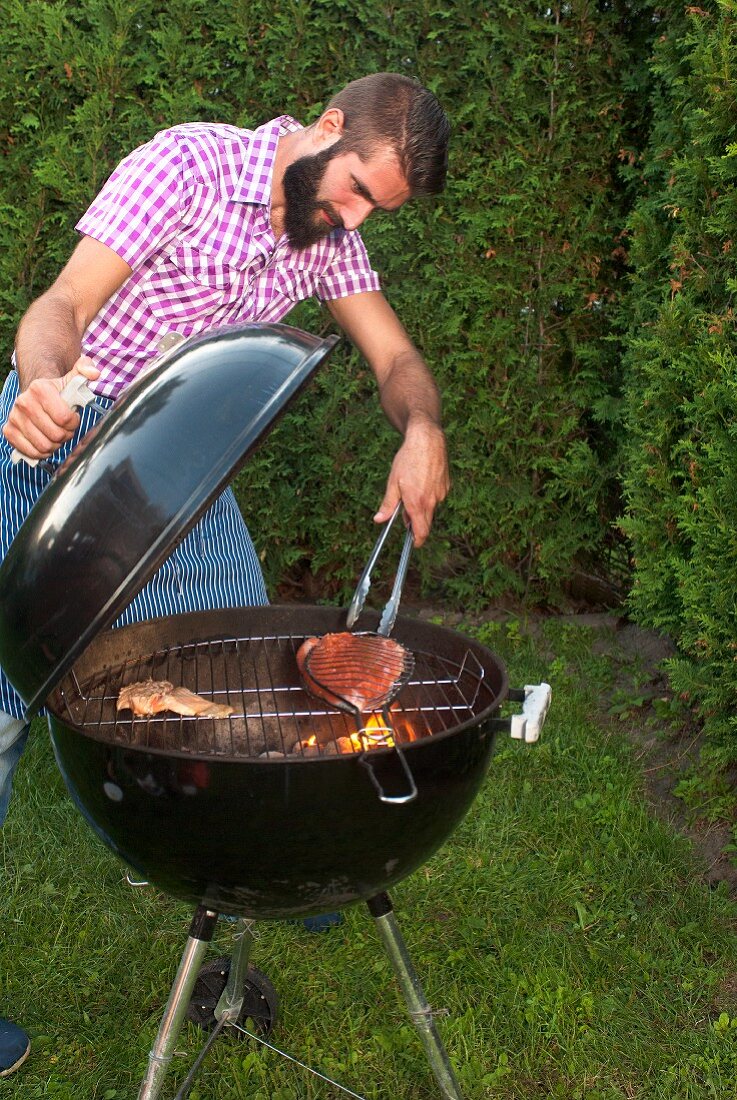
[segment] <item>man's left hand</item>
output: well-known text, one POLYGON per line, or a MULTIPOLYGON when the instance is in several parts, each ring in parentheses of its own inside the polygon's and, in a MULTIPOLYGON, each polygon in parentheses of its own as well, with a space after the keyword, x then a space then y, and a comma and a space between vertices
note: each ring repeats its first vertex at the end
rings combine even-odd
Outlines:
POLYGON ((436 506, 447 496, 450 486, 445 437, 441 428, 430 419, 422 418, 411 422, 407 429, 403 443, 393 461, 381 506, 374 517, 375 522, 382 523, 388 521, 400 499, 403 503, 405 515, 412 526, 415 547, 421 546, 426 540, 430 531, 436 506))

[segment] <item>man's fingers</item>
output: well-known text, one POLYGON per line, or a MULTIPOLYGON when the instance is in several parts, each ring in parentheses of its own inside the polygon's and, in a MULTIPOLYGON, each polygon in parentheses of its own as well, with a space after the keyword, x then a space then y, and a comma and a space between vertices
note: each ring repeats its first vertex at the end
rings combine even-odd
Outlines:
POLYGON ((61 389, 76 375, 80 375, 91 381, 96 380, 101 373, 89 356, 83 355, 77 359, 72 368, 62 379, 61 389))
MULTIPOLYGON (((419 548, 426 540, 430 531, 435 506, 404 499, 403 504, 403 515, 406 523, 411 524, 414 540, 414 546, 419 548)), ((373 518, 375 523, 386 523, 391 517, 400 498, 395 494, 385 496, 379 509, 373 518)))
POLYGON ((38 459, 49 456, 72 437, 79 425, 79 413, 61 395, 62 389, 77 376, 92 382, 99 377, 100 372, 91 359, 83 355, 77 359, 71 369, 63 376, 40 378, 35 379, 17 396, 2 432, 10 444, 24 455, 38 459))
MULTIPOLYGON (((46 457, 64 443, 71 433, 61 426, 41 408, 34 410, 33 418, 25 415, 18 409, 5 425, 4 433, 9 442, 22 453, 35 458, 46 457)), ((78 419, 76 413, 69 409, 69 420, 72 430, 78 419)))
POLYGON ((390 503, 383 502, 379 509, 373 518, 375 523, 387 523, 393 514, 399 499, 400 498, 396 498, 390 503))
POLYGON ((429 534, 432 523, 433 510, 428 510, 424 508, 414 508, 410 509, 408 505, 407 511, 413 534, 413 544, 418 549, 426 540, 429 534))

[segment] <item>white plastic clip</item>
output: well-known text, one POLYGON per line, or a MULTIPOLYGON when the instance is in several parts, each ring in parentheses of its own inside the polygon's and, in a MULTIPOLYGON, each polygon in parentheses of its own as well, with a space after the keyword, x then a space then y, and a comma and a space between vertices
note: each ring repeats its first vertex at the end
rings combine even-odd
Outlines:
POLYGON ((537 685, 524 685, 525 698, 521 714, 512 716, 510 727, 511 738, 522 740, 526 743, 533 743, 538 740, 550 706, 552 697, 552 691, 550 685, 546 683, 541 683, 537 685))

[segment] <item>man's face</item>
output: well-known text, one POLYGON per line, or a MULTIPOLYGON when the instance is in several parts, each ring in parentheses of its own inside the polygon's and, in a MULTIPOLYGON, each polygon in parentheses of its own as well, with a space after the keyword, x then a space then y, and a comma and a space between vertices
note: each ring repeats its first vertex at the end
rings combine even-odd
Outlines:
POLYGON ((299 158, 286 168, 283 179, 285 199, 285 230, 292 248, 305 249, 337 228, 356 229, 374 209, 397 210, 411 195, 395 156, 390 150, 380 147, 364 162, 355 152, 342 152, 340 141, 312 155, 299 158))

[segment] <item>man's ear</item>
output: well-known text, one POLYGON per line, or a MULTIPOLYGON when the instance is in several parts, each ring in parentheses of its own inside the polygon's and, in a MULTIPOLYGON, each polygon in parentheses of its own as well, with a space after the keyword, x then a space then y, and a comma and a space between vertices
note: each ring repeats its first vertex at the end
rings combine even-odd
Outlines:
POLYGON ((326 148, 336 143, 343 136, 344 128, 344 114, 341 109, 333 107, 326 109, 314 125, 315 137, 318 145, 322 148, 326 148))

